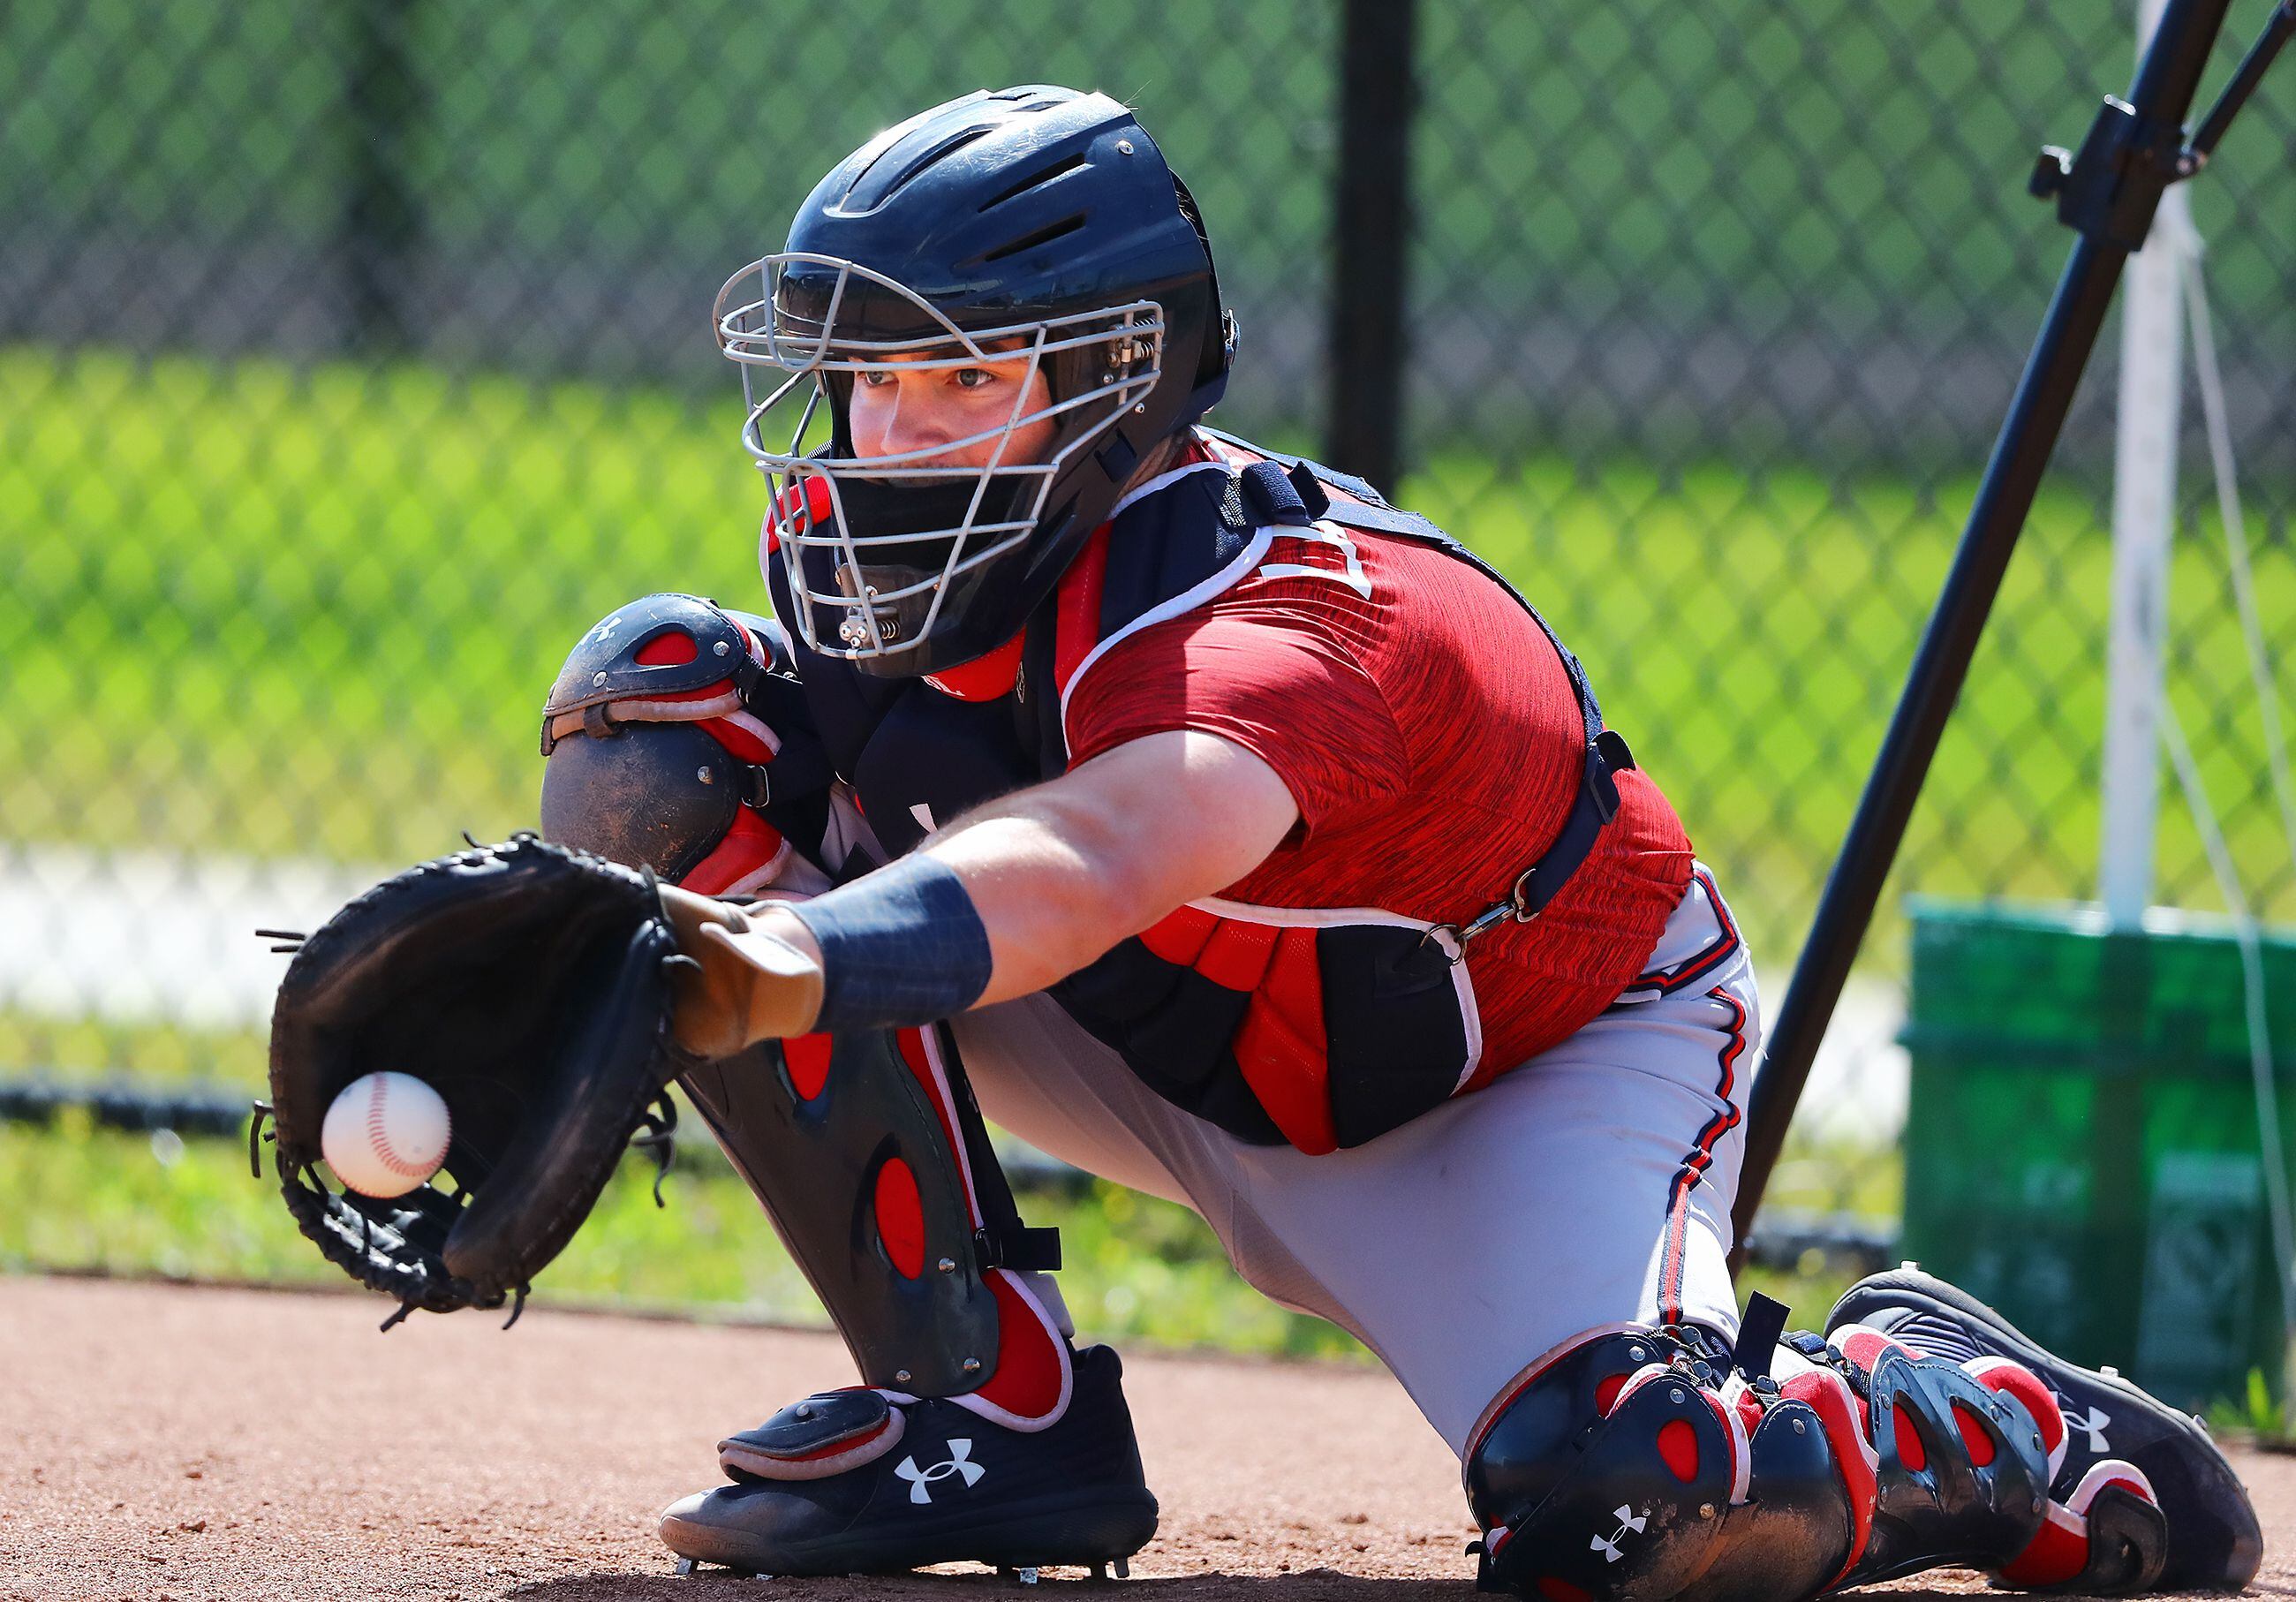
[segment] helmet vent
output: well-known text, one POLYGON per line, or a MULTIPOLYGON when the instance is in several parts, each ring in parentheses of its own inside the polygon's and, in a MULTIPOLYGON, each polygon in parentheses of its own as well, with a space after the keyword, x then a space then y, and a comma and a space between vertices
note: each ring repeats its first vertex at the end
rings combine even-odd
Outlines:
POLYGON ((1048 166, 1029 174, 983 202, 978 210, 984 213, 1023 193, 1048 184, 1070 172, 1089 165, 1088 156, 1078 151, 1048 166))
POLYGON ((848 196, 849 204, 861 210, 873 210, 885 204, 893 195, 925 171, 957 150, 995 131, 995 124, 978 124, 959 130, 922 151, 902 149, 910 142, 904 140, 890 147, 856 180, 848 196), (898 167, 893 162, 902 157, 898 167))
POLYGON ((993 262, 1051 242, 1083 227, 1086 222, 1084 215, 1077 214, 1029 233, 984 253, 980 259, 984 262, 993 262))

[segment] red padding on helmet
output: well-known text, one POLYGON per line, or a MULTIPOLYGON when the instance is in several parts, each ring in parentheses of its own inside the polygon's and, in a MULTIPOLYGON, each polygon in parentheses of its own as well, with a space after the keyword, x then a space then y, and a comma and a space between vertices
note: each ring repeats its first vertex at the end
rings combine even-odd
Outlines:
POLYGON ((1065 1383, 1059 1336, 1010 1283, 1008 1270, 994 1270, 985 1278, 998 1307, 999 1344, 996 1373, 976 1393, 984 1400, 1027 1419, 1040 1418, 1060 1405, 1065 1383))
POLYGON ((1686 1483, 1694 1480, 1698 1472, 1700 1454, 1695 1428, 1684 1419, 1676 1417, 1663 1425, 1657 1433, 1656 1446, 1659 1453, 1671 1473, 1679 1480, 1686 1483))
POLYGON ((734 690, 733 681, 729 678, 716 681, 710 684, 683 691, 650 691, 642 695, 633 695, 627 699, 667 703, 710 700, 723 697, 734 690))
POLYGON ((768 554, 778 549, 779 530, 795 522, 802 512, 805 526, 798 531, 804 532, 831 521, 833 516, 833 498, 825 477, 808 476, 790 486, 776 497, 764 525, 764 547, 768 554))
POLYGON ((889 1158, 880 1168, 874 1180, 873 1212, 878 1233, 892 1267, 906 1278, 917 1279, 922 1273, 925 1247, 925 1234, 920 1191, 914 1173, 903 1159, 889 1158))
POLYGON ((698 643, 683 629, 671 628, 640 647, 635 654, 635 661, 641 665, 652 666, 681 665, 696 660, 700 653, 698 643))
POLYGON ((1537 1582, 1539 1594, 1547 1602, 1592 1602, 1592 1594, 1585 1589, 1558 1576, 1543 1574, 1537 1582))
POLYGON ((1012 691, 1018 681, 1026 639, 1025 630, 986 655, 925 677, 924 681, 937 690, 964 702, 983 702, 994 701, 1012 691))
MULTIPOLYGON (((1281 936, 1273 941, 1263 982, 1252 995, 1234 1043, 1234 1057, 1255 1097, 1290 1143, 1308 1154, 1323 1154, 1336 1149, 1336 1135, 1328 1088, 1328 1056, 1322 1009, 1322 988, 1312 927, 1268 932, 1281 936)), ((1218 934, 1197 965, 1201 972, 1220 945, 1218 934)), ((1221 932, 1257 927, 1230 923, 1221 932)))
POLYGON ((801 1100, 810 1101, 819 1097, 825 1086, 831 1066, 832 1039, 828 1033, 815 1033, 784 1039, 782 1043, 783 1056, 793 1090, 801 1100))

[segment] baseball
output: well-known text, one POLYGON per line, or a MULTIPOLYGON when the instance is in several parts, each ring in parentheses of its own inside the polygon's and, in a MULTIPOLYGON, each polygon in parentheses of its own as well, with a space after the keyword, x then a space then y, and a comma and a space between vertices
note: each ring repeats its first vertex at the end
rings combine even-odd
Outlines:
POLYGON ((425 1181, 441 1166, 448 1147, 452 1126, 447 1105, 434 1088, 410 1074, 381 1071, 356 1079, 335 1097, 324 1121, 321 1138, 322 1154, 341 1183, 362 1195, 381 1199, 400 1196, 425 1181))

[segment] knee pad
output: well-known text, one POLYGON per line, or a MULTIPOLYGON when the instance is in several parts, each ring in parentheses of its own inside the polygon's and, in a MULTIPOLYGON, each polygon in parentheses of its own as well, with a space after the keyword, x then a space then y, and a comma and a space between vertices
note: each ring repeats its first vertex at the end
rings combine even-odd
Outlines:
POLYGON ((764 1043, 736 1057, 693 1068, 679 1081, 760 1204, 846 1342, 865 1384, 902 1396, 954 1398, 1007 1428, 1038 1429, 1058 1419, 1070 1389, 1069 1354, 1045 1272, 1060 1267, 1057 1231, 1023 1227, 966 1083, 948 1030, 860 1031, 764 1043))
POLYGON ((1744 1595, 1782 1600, 1812 1595, 1840 1569, 1850 1532, 1847 1502, 1832 1484, 1823 1429, 1808 1406, 1770 1395, 1767 1413, 1746 1378, 1731 1371, 1726 1347, 1702 1329, 1627 1326, 1583 1336, 1538 1361, 1491 1406, 1470 1439, 1464 1466, 1470 1504, 1483 1529, 1480 1587, 1551 1601, 1744 1595), (1759 1582, 1742 1591, 1700 1584, 1736 1544, 1764 1549, 1759 1582), (1757 1460, 1770 1466, 1759 1505, 1751 1498, 1757 1460))
POLYGON ((737 895, 805 875, 793 855, 832 868, 831 768, 791 670, 786 642, 773 621, 729 612, 697 596, 661 593, 624 605, 586 633, 568 658, 545 702, 541 745, 547 759, 540 801, 545 836, 638 866, 704 893, 737 895))
POLYGON ((1734 1357, 1718 1339, 1694 1328, 1627 1327, 1584 1335, 1533 1365, 1488 1411, 1470 1440, 1464 1466, 1471 1507, 1484 1530, 1480 1585, 1530 1598, 1782 1602, 1954 1563, 1987 1569, 2013 1584, 2080 1582, 2095 1589, 2137 1589, 2146 1581, 2143 1526, 2159 1516, 2143 1476, 2126 1465, 2065 1505, 2050 1501, 2051 1430, 2061 1450, 2064 1425, 2044 1385, 2019 1366, 1993 1359, 1966 1367, 1922 1355, 1886 1337, 1792 1335, 1776 1347, 1782 1312, 1734 1357), (2115 1540, 2088 1539, 2103 1520, 2115 1540))
MULTIPOLYGON (((900 1398, 950 1398, 990 1420, 1021 1431, 1046 1427, 1064 1411, 1073 1378, 1055 1291, 1037 1274, 1059 1267, 1056 1231, 1023 1228, 946 1028, 861 1031, 770 1042, 688 1072, 679 1082, 761 1204, 848 1344, 865 1384, 900 1398)), ((874 840, 833 777, 778 626, 687 595, 653 595, 620 608, 583 637, 552 688, 543 719, 545 835, 633 865, 703 894, 734 895, 768 888, 812 893, 874 861, 874 840)))

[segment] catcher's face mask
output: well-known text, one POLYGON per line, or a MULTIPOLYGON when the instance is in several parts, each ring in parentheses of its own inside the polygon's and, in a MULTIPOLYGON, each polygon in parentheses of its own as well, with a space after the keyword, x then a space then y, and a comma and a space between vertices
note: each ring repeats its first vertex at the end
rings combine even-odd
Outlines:
POLYGON ((1030 571, 1063 540, 1093 451, 1160 379, 1165 321, 1156 301, 962 328, 921 295, 857 262, 794 251, 767 257, 737 273, 720 292, 714 314, 721 349, 741 366, 748 410, 742 440, 774 489, 773 538, 796 616, 789 620, 808 649, 855 661, 872 673, 905 677, 938 671, 1000 645, 1022 626, 1044 577, 1030 571), (969 432, 907 448, 860 455, 851 424, 854 387, 975 368, 996 370, 1009 405, 965 410, 969 432), (761 367, 781 371, 769 390, 755 377, 761 367), (785 427, 787 446, 775 450, 766 439, 785 427))

